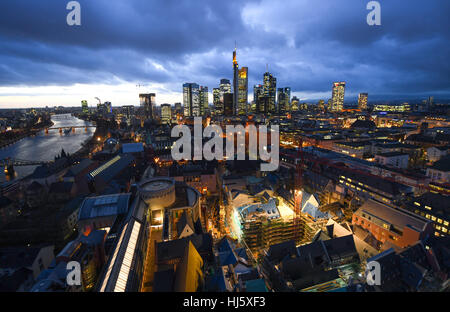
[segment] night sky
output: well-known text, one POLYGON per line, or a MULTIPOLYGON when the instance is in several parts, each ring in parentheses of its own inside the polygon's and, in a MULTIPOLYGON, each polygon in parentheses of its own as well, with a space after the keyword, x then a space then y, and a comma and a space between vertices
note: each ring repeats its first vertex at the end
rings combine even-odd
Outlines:
POLYGON ((67 26, 66 21, 68 0, 0 0, 0 108, 54 105, 80 105, 80 100, 87 99, 91 105, 96 104, 95 95, 116 105, 138 104, 137 92, 155 92, 158 104, 180 102, 183 82, 194 82, 208 86, 211 92, 221 78, 232 79, 232 53, 236 40, 239 65, 249 67, 249 101, 252 97, 254 84, 261 83, 266 64, 277 79, 278 87, 290 86, 294 94, 303 100, 328 99, 331 95, 332 81, 347 81, 346 99, 350 100, 360 92, 369 92, 369 98, 397 98, 434 96, 438 98, 450 98, 450 23, 449 18, 450 0, 381 0, 381 26, 368 26, 366 22, 368 0, 313 0, 253 1, 231 0, 224 1, 202 0, 81 0, 81 26, 67 26))

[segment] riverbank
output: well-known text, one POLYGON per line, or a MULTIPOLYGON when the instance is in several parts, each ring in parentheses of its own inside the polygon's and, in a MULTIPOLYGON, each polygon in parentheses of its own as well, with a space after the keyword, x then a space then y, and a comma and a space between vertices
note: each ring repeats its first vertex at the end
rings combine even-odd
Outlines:
POLYGON ((34 128, 30 129, 23 129, 16 131, 13 130, 3 133, 0 134, 0 148, 3 148, 16 143, 21 140, 27 137, 35 135, 46 128, 50 128, 54 125, 54 121, 50 121, 46 123, 37 124, 34 128))
MULTIPOLYGON (((53 162, 58 155, 60 155, 63 149, 67 155, 76 162, 88 157, 91 149, 95 147, 92 140, 96 128, 87 128, 87 130, 67 133, 58 133, 57 128, 73 127, 82 128, 86 126, 92 127, 96 125, 89 123, 70 115, 50 119, 53 123, 44 125, 57 129, 45 133, 45 128, 41 125, 40 129, 44 128, 39 133, 29 132, 30 136, 22 139, 13 144, 0 149, 0 159, 6 159, 8 158, 26 161, 38 161, 53 162)), ((37 166, 31 165, 18 166, 14 167, 15 171, 14 176, 6 176, 2 169, 0 172, 0 183, 10 180, 19 180, 33 173, 37 166)))

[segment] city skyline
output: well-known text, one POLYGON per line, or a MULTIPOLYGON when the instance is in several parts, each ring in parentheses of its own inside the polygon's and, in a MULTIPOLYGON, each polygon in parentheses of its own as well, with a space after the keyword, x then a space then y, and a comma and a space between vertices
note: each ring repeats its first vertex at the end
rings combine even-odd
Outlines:
POLYGON ((143 292, 163 303, 160 293, 172 293, 166 308, 247 308, 279 309, 278 301, 290 303, 281 293, 297 294, 346 293, 359 297, 367 293, 444 293, 450 291, 450 85, 448 0, 434 2, 391 0, 285 0, 274 3, 264 0, 184 0, 174 1, 135 0, 97 1, 13 0, 0 5, 0 292, 36 293, 61 292, 143 292))
MULTIPOLYGON (((143 17, 149 6, 169 19, 187 8, 187 3, 180 3, 177 7, 161 3, 93 3, 82 1, 82 26, 72 27, 65 24, 66 5, 51 5, 47 1, 27 5, 35 14, 28 16, 21 9, 21 1, 1 5, 0 37, 2 41, 0 52, 0 108, 17 108, 55 106, 77 106, 84 98, 92 105, 95 97, 111 101, 113 106, 138 105, 138 93, 156 93, 156 104, 182 102, 182 84, 187 81, 194 81, 209 88, 209 99, 212 104, 212 91, 222 78, 233 80, 230 54, 237 41, 238 62, 249 68, 248 85, 260 84, 267 64, 280 85, 292 87, 292 96, 297 96, 301 101, 328 100, 331 96, 330 85, 336 81, 346 81, 346 99, 356 99, 360 92, 369 92, 370 99, 383 98, 390 99, 434 96, 438 98, 450 98, 448 65, 441 61, 448 53, 449 30, 447 18, 442 14, 447 3, 438 1, 422 8, 413 5, 405 6, 399 2, 383 3, 382 26, 372 28, 366 24, 366 10, 364 1, 351 1, 343 5, 332 3, 311 4, 304 1, 288 2, 282 8, 267 1, 232 4, 189 3, 198 12, 186 15, 186 21, 192 28, 191 32, 176 24, 169 24, 153 29, 159 18, 141 23, 130 23, 134 18, 143 17), (310 17, 330 15, 329 23, 310 17), (130 25, 126 32, 119 27, 123 22, 130 25), (54 19, 44 18, 49 11, 54 19), (26 23, 18 24, 17 20, 27 19, 26 23), (121 4, 126 10, 118 10, 121 4)), ((249 101, 253 100, 253 94, 249 94, 249 101)))

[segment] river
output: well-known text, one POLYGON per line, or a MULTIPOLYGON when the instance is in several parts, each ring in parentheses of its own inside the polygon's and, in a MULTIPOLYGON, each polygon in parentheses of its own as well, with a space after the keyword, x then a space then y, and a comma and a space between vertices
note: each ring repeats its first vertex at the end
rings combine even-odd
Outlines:
MULTIPOLYGON (((85 126, 92 126, 92 124, 77 118, 69 114, 52 115, 52 120, 54 123, 53 127, 58 129, 49 129, 47 134, 44 130, 33 136, 27 137, 7 147, 0 149, 0 159, 11 158, 23 160, 44 161, 53 161, 55 156, 59 155, 62 149, 67 153, 71 154, 77 151, 81 148, 83 142, 92 137, 95 131, 95 127, 85 129, 85 126), (59 127, 83 127, 81 128, 76 128, 75 132, 63 133, 59 133, 59 127)), ((16 166, 14 179, 25 177, 33 172, 36 166, 16 166)), ((8 181, 1 167, 0 178, 0 182, 8 181)))

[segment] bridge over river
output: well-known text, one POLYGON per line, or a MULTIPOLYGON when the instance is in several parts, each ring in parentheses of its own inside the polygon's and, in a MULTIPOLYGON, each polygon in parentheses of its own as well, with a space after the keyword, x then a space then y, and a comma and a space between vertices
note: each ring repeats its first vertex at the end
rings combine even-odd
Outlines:
POLYGON ((0 182, 5 182, 6 180, 17 179, 31 174, 38 165, 53 161, 60 154, 62 149, 67 153, 72 154, 79 150, 84 142, 90 139, 93 135, 95 131, 95 127, 92 123, 81 120, 69 114, 52 115, 53 126, 41 131, 34 136, 27 137, 9 146, 0 149, 0 164, 4 166, 0 170, 0 182), (14 176, 6 176, 3 170, 8 161, 14 166, 14 176))

